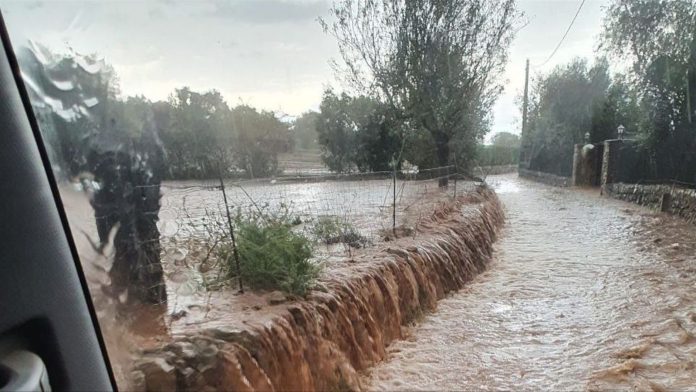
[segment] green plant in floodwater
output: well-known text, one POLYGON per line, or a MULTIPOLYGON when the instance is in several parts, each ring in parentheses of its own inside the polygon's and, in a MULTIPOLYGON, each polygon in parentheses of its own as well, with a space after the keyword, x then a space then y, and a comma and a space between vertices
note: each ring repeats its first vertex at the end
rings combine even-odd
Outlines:
POLYGON ((337 217, 324 216, 319 218, 314 224, 311 231, 317 239, 327 245, 342 243, 354 248, 358 248, 366 246, 369 241, 362 235, 349 223, 341 220, 337 217))
POLYGON ((333 217, 323 216, 318 219, 314 224, 312 228, 312 232, 316 238, 326 244, 331 244, 339 241, 333 241, 340 235, 341 229, 341 223, 338 219, 333 217))
MULTIPOLYGON (((247 284, 256 289, 279 289, 288 293, 301 296, 305 294, 309 287, 313 286, 321 268, 309 259, 312 257, 311 241, 305 236, 292 230, 292 221, 288 218, 288 214, 274 214, 265 212, 253 214, 238 213, 235 219, 235 228, 242 280, 247 284)), ((230 277, 236 274, 231 246, 224 244, 218 249, 218 257, 226 261, 226 268, 230 277)))

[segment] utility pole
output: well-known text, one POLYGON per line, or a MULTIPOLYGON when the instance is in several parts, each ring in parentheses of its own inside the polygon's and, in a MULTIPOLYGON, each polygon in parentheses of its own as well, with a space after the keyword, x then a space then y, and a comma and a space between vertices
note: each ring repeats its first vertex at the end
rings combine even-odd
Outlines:
POLYGON ((526 60, 524 92, 523 101, 522 125, 521 136, 521 140, 527 141, 527 143, 522 143, 520 150, 520 155, 519 160, 520 164, 527 161, 528 156, 528 152, 525 145, 528 143, 526 131, 527 132, 528 103, 528 93, 529 71, 529 59, 526 60))
POLYGON ((393 161, 393 198, 392 219, 392 229, 395 240, 396 238, 396 181, 397 179, 396 174, 397 176, 396 169, 396 161, 393 161))
POLYGON ((523 107, 522 130, 522 135, 525 135, 527 122, 528 110, 528 92, 529 70, 529 59, 526 60, 525 75, 524 93, 523 100, 523 107))
POLYGON ((234 258, 238 280, 239 289, 238 293, 244 293, 243 280, 242 280, 239 257, 233 225, 229 206, 224 183, 221 169, 219 169, 219 175, 220 185, 226 210, 226 213, 229 230, 229 234, 232 244, 233 258, 234 258))
POLYGON ((691 125, 692 121, 691 101, 690 82, 690 78, 689 69, 687 69, 686 74, 686 89, 687 105, 688 121, 691 125))

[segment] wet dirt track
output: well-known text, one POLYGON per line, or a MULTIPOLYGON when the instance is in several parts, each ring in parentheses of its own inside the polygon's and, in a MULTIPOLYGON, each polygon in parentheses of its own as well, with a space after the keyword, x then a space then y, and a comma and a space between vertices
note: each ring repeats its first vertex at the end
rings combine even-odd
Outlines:
POLYGON ((696 390, 696 255, 696 228, 677 219, 622 202, 600 197, 597 192, 554 188, 505 175, 488 178, 506 207, 507 222, 495 247, 494 259, 487 271, 458 293, 440 302, 436 312, 427 316, 409 331, 409 337, 390 346, 388 359, 371 369, 364 379, 365 389, 380 390, 500 390, 696 390))

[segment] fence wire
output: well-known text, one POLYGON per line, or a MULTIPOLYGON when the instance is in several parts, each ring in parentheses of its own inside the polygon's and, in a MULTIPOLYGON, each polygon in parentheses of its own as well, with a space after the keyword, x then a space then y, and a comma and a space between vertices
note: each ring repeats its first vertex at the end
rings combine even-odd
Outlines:
MULTIPOLYGON (((259 212, 289 214, 300 230, 311 233, 313 227, 321 218, 334 219, 354 229, 370 243, 378 242, 396 229, 414 232, 421 220, 430 215, 437 204, 473 188, 476 182, 463 180, 464 176, 457 173, 453 166, 408 172, 404 171, 332 175, 302 175, 250 180, 224 180, 228 202, 235 215, 259 212), (449 182, 447 187, 438 186, 443 179, 449 182)), ((162 207, 159 214, 161 235, 165 238, 188 239, 194 238, 204 240, 210 237, 223 216, 225 209, 219 180, 201 181, 170 181, 162 184, 162 207)))
MULTIPOLYGON (((260 211, 271 214, 285 214, 293 223, 292 230, 302 234, 311 240, 313 263, 339 266, 361 249, 371 247, 394 235, 417 238, 419 223, 430 217, 439 204, 474 190, 480 181, 456 171, 454 167, 444 167, 414 172, 388 172, 342 175, 302 175, 250 180, 224 179, 223 183, 229 206, 235 215, 253 214, 260 211), (335 220, 355 231, 360 238, 331 243, 323 242, 316 234, 316 227, 322 219, 335 220), (449 182, 447 187, 438 186, 445 178, 449 182)), ((242 288, 241 274, 234 270, 234 256, 224 252, 231 244, 230 230, 238 241, 243 241, 245 231, 236 226, 229 228, 220 179, 203 181, 169 181, 161 185, 162 196, 159 223, 163 265, 167 279, 169 313, 189 312, 190 307, 209 303, 213 292, 222 287, 242 288)), ((202 318, 209 317, 206 311, 202 318)))

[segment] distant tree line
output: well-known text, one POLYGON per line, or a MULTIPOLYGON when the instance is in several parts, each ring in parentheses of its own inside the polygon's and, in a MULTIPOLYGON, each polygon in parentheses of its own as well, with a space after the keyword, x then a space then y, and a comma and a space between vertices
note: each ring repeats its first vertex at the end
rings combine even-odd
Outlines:
MULTIPOLYGON (((277 154, 291 150, 294 143, 292 124, 279 120, 274 113, 256 109, 248 105, 229 106, 220 93, 214 90, 202 93, 193 91, 187 87, 176 89, 167 100, 154 102, 142 96, 120 98, 118 78, 112 67, 93 56, 67 55, 56 55, 39 46, 21 51, 22 61, 33 98, 34 110, 41 123, 51 149, 52 161, 59 172, 68 177, 92 171, 89 162, 89 152, 109 144, 113 147, 143 144, 144 129, 155 128, 156 139, 146 142, 156 144, 164 150, 164 177, 171 179, 216 178, 221 174, 228 176, 264 177, 275 174, 278 169, 277 154)), ((303 118, 297 122, 307 121, 303 118)))
MULTIPOLYGON (((336 172, 346 173, 354 171, 363 172, 391 171, 394 163, 399 170, 404 161, 422 168, 438 167, 439 163, 436 146, 430 134, 423 128, 402 130, 409 124, 404 124, 403 120, 394 116, 388 105, 367 96, 352 97, 344 93, 339 95, 330 89, 325 91, 320 109, 315 118, 317 140, 322 152, 322 159, 329 169, 336 172), (395 157, 401 157, 399 161, 394 161, 395 157)), ((469 146, 457 146, 458 138, 450 144, 458 148, 452 150, 449 163, 458 165, 461 170, 466 170, 473 165, 485 166, 514 164, 518 162, 519 148, 519 136, 502 131, 493 137, 491 145, 484 145, 481 137, 469 141, 469 146)))
POLYGON ((529 97, 527 128, 522 141, 530 169, 543 171, 565 176, 572 175, 572 166, 573 144, 585 142, 585 134, 589 132, 591 143, 605 140, 614 132, 619 121, 625 121, 626 117, 616 113, 617 106, 625 104, 622 90, 610 94, 610 88, 617 90, 624 86, 619 83, 613 85, 609 73, 609 65, 605 59, 599 59, 591 68, 585 59, 576 59, 565 65, 558 66, 547 75, 540 75, 532 81, 529 97))
POLYGON ((337 94, 331 90, 326 90, 323 96, 319 112, 316 119, 316 130, 318 134, 318 142, 321 147, 323 160, 329 169, 335 172, 344 173, 355 171, 365 172, 370 171, 386 171, 391 170, 391 161, 398 152, 402 145, 401 134, 397 128, 401 125, 391 117, 391 114, 387 107, 375 99, 365 96, 352 97, 346 94, 337 94))
POLYGON ((607 9, 600 45, 603 57, 598 58, 591 67, 583 59, 576 59, 544 75, 539 75, 532 81, 527 128, 522 140, 523 156, 530 168, 568 176, 571 172, 573 144, 585 142, 585 133, 589 133, 589 141, 594 143, 617 137, 617 128, 621 125, 625 126, 626 138, 633 139, 642 157, 643 176, 648 178, 673 179, 696 182, 696 19, 696 2, 689 0, 657 1, 648 0, 614 0, 607 9), (631 66, 626 72, 610 75, 608 58, 631 66))
POLYGON ((497 132, 492 138, 490 144, 479 144, 477 149, 476 158, 476 162, 477 166, 488 166, 511 165, 518 163, 519 153, 520 139, 519 135, 513 134, 509 132, 497 132))

